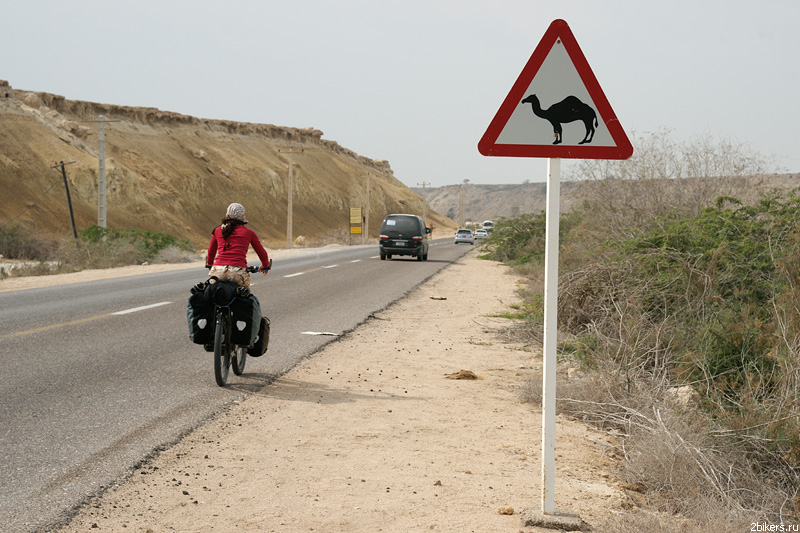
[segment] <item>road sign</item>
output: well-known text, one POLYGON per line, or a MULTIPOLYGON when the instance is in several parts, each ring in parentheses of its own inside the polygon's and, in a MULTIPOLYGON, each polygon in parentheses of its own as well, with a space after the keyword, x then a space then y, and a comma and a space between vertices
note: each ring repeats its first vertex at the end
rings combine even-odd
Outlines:
POLYGON ((356 208, 350 208, 350 234, 362 234, 362 210, 361 206, 356 208))
POLYGON ((633 154, 633 148, 566 22, 560 19, 552 22, 494 117, 478 144, 479 153, 488 156, 534 157, 592 159, 627 159, 633 154))

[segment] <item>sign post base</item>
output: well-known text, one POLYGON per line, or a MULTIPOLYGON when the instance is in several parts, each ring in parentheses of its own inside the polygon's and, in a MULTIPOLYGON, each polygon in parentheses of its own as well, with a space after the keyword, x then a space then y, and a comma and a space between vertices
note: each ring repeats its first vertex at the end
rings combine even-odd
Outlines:
POLYGON ((565 531, 580 531, 587 525, 577 514, 561 513, 547 514, 537 509, 529 508, 522 511, 522 515, 525 527, 540 527, 550 529, 555 529, 565 531))

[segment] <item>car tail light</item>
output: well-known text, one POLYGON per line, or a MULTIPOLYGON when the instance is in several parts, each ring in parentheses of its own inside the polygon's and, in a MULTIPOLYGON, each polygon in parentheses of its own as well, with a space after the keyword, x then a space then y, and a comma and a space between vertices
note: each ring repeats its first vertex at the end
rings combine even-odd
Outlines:
POLYGON ((390 238, 386 235, 380 235, 379 238, 381 240, 387 240, 390 238))
POLYGON ((423 240, 421 236, 416 236, 411 238, 413 239, 411 240, 417 241, 421 241, 423 240))

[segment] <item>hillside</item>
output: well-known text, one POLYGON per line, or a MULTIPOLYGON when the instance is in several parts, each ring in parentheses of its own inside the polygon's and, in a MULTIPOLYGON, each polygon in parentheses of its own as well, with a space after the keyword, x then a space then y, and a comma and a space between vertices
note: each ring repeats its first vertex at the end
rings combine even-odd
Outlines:
MULTIPOLYGON (((105 116, 107 203, 108 227, 161 231, 203 244, 231 201, 244 204, 253 229, 272 247, 286 244, 288 176, 291 146, 293 178, 293 237, 303 236, 314 244, 349 241, 349 207, 365 207, 369 174, 369 236, 376 239, 382 218, 390 212, 424 213, 422 198, 396 179, 388 162, 365 158, 333 141, 322 139, 323 132, 315 129, 204 119, 156 109, 68 100, 62 96, 13 88, 0 80, 0 184, 5 192, 0 198, 0 226, 13 221, 41 232, 57 235, 72 234, 67 199, 60 170, 50 168, 58 162, 73 163, 66 166, 70 194, 78 230, 98 222, 98 116, 105 116)), ((455 226, 453 222, 430 210, 429 223, 442 230, 455 226)))

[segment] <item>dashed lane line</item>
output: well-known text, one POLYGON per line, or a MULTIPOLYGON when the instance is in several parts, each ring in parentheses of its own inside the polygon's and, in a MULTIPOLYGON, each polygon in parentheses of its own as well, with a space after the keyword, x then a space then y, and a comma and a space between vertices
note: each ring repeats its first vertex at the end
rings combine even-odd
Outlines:
POLYGON ((13 333, 0 335, 0 339, 16 337, 39 333, 53 329, 77 325, 109 317, 115 315, 122 315, 170 304, 173 302, 162 302, 154 304, 148 305, 116 312, 103 314, 76 320, 58 323, 13 333))
POLYGON ((171 304, 173 302, 160 302, 158 303, 152 304, 129 309, 112 313, 112 315, 123 315, 136 312, 153 308, 165 305, 171 304))
POLYGON ((59 323, 23 331, 0 335, 0 339, 16 337, 21 336, 38 333, 52 329, 74 325, 75 325, 111 316, 111 314, 103 314, 67 322, 59 323))

